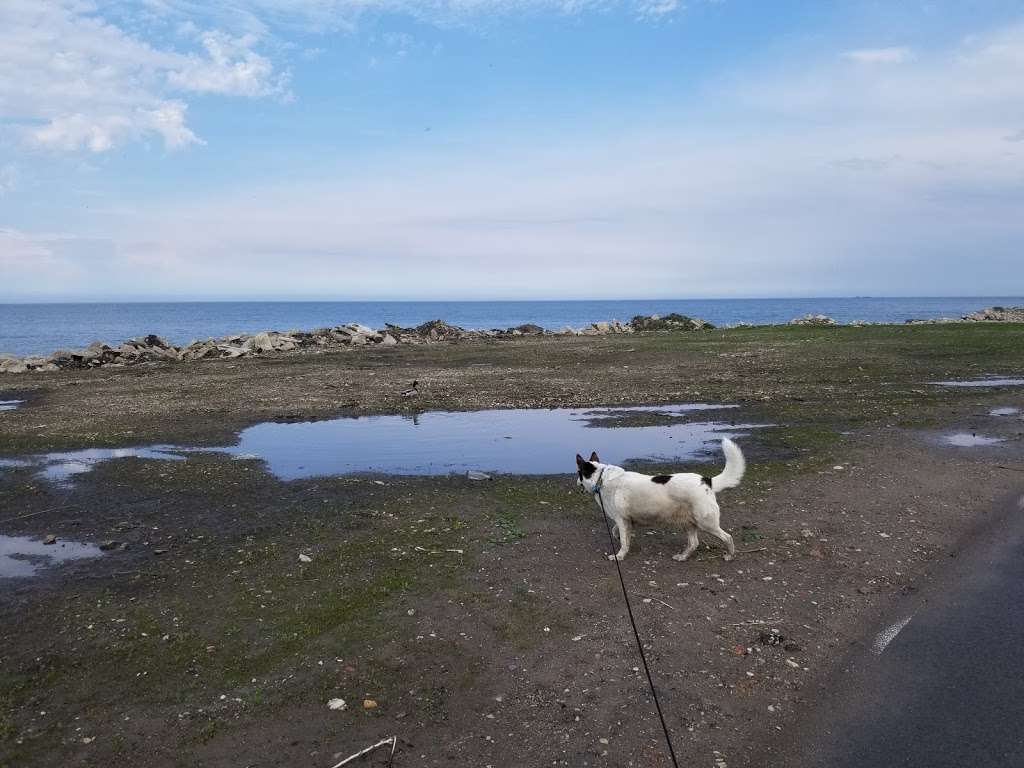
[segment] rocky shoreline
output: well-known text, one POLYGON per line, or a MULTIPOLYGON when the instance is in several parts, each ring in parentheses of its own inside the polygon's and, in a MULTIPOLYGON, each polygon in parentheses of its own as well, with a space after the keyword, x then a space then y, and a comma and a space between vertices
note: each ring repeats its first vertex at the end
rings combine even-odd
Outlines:
MULTIPOLYGON (((141 364, 241 358, 267 354, 351 347, 409 345, 489 339, 501 340, 530 336, 590 336, 644 332, 669 332, 711 330, 716 326, 704 320, 672 313, 668 315, 636 316, 624 324, 616 320, 596 322, 582 329, 567 327, 554 332, 533 323, 505 329, 475 330, 452 325, 438 318, 409 329, 387 323, 384 329, 375 330, 357 322, 307 331, 266 331, 254 334, 241 334, 195 341, 179 347, 154 334, 130 339, 114 347, 99 340, 82 349, 60 349, 47 356, 20 357, 0 353, 0 373, 50 372, 66 369, 114 368, 141 364)), ((959 318, 944 318, 924 320, 908 319, 906 324, 929 324, 975 322, 1024 323, 1024 307, 991 307, 959 318)), ((839 326, 833 318, 820 314, 809 314, 789 321, 789 325, 812 326, 839 326)), ((856 321, 851 326, 880 325, 885 324, 856 321)), ((744 322, 728 327, 752 327, 744 322)))
POLYGON ((715 328, 709 322, 672 313, 665 316, 638 316, 624 324, 616 320, 596 322, 582 329, 567 327, 553 332, 533 323, 506 329, 476 330, 459 327, 438 319, 410 328, 388 324, 379 331, 356 322, 312 331, 266 331, 254 334, 241 334, 195 341, 179 348, 157 335, 132 338, 114 347, 99 340, 82 349, 61 349, 47 356, 18 357, 0 354, 0 373, 48 372, 64 369, 112 368, 146 363, 181 362, 215 359, 229 359, 295 351, 370 346, 390 346, 489 339, 509 339, 527 336, 589 336, 633 333, 639 331, 686 331, 715 328))

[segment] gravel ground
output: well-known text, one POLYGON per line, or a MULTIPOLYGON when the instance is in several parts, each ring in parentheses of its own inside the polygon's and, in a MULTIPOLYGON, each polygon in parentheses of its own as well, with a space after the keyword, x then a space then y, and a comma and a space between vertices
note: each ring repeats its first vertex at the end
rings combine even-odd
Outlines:
MULTIPOLYGON (((571 455, 564 475, 469 480, 458 477, 339 477, 281 482, 256 462, 203 453, 178 462, 124 459, 103 464, 64 487, 40 480, 27 468, 0 471, 0 535, 117 544, 102 557, 66 563, 30 579, 0 580, 0 765, 327 766, 385 736, 399 736, 395 765, 667 765, 662 739, 607 551, 606 529, 592 500, 575 491, 571 455)), ((771 753, 791 750, 788 733, 829 686, 849 649, 863 643, 893 597, 926 586, 999 500, 1024 485, 1024 420, 987 414, 993 407, 1024 407, 1024 390, 950 390, 925 382, 988 373, 1019 375, 1024 371, 1024 325, 848 328, 788 328, 472 343, 0 378, 0 400, 25 399, 24 407, 0 414, 0 455, 157 443, 219 445, 251 423, 418 410, 728 401, 741 405, 737 418, 778 424, 743 442, 752 466, 742 487, 722 494, 723 522, 743 552, 727 564, 712 545, 687 564, 670 559, 684 544, 672 530, 644 530, 623 567, 677 751, 685 765, 763 766, 771 753), (990 448, 957 448, 943 444, 942 435, 961 430, 1006 438, 990 448), (415 378, 421 385, 417 399, 398 394, 415 378)), ((355 764, 385 764, 382 752, 355 764)))

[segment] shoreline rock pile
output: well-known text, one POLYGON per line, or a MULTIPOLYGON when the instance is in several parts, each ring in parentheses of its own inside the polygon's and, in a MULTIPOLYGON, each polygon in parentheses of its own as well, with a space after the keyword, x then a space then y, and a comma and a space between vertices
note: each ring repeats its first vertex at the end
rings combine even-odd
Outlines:
POLYGON ((967 315, 963 315, 958 318, 947 317, 926 319, 906 319, 906 324, 920 325, 925 324, 938 324, 984 322, 1005 323, 1024 323, 1024 307, 1009 307, 993 306, 967 315))
POLYGON ((659 331, 694 330, 713 329, 715 326, 708 322, 698 318, 693 318, 675 313, 671 313, 663 317, 657 315, 647 316, 637 315, 631 320, 629 325, 636 331, 659 331))
MULTIPOLYGON (((459 327, 438 319, 410 328, 389 324, 380 331, 358 323, 352 323, 307 331, 266 331, 254 334, 241 334, 195 341, 179 348, 154 334, 130 339, 116 346, 97 341, 82 349, 60 349, 48 356, 21 357, 0 353, 0 373, 48 372, 69 369, 113 368, 150 363, 227 359, 310 350, 374 346, 390 347, 405 344, 455 343, 468 340, 491 339, 501 340, 529 336, 592 336, 646 332, 684 332, 714 329, 714 325, 703 320, 673 313, 666 315, 636 316, 624 324, 616 320, 596 322, 582 329, 566 327, 558 331, 550 331, 536 324, 527 324, 505 329, 476 330, 459 327)), ((908 324, 928 324, 958 322, 993 322, 1024 323, 1024 307, 1000 307, 996 306, 955 319, 907 320, 908 324)), ((835 319, 821 314, 810 314, 789 321, 789 325, 818 326, 837 326, 835 319)), ((867 325, 861 321, 852 325, 867 325)))
POLYGON ((808 314, 802 317, 795 318, 789 321, 789 325, 812 326, 834 326, 838 323, 832 318, 822 314, 808 314))
POLYGON ((637 316, 630 323, 622 324, 616 320, 597 322, 583 329, 565 328, 555 333, 535 324, 526 324, 506 329, 474 330, 461 328, 438 319, 410 328, 388 324, 381 331, 356 323, 305 331, 267 331, 254 334, 241 334, 195 341, 179 348, 156 335, 133 338, 115 346, 98 341, 83 349, 61 349, 46 357, 36 356, 21 357, 0 354, 0 373, 46 372, 67 369, 115 368, 146 363, 194 361, 216 359, 231 359, 276 353, 345 347, 394 346, 401 344, 424 344, 481 339, 507 339, 528 336, 564 336, 632 333, 639 330, 696 330, 714 327, 705 321, 672 314, 664 318, 637 316))
POLYGON ((1024 323, 1024 307, 1007 307, 995 306, 961 317, 964 322, 995 322, 1024 323))

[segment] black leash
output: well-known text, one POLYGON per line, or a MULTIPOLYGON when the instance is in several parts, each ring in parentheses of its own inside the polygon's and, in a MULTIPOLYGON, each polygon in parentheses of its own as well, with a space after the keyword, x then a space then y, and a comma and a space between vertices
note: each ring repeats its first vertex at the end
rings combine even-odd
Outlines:
POLYGON ((655 705, 661 724, 672 763, 675 768, 680 768, 673 747, 670 735, 660 704, 654 683, 638 631, 621 568, 620 561, 615 556, 615 547, 609 518, 606 513, 601 492, 603 473, 602 467, 602 475, 595 484, 595 493, 605 521, 613 557, 616 567, 632 628, 655 705))

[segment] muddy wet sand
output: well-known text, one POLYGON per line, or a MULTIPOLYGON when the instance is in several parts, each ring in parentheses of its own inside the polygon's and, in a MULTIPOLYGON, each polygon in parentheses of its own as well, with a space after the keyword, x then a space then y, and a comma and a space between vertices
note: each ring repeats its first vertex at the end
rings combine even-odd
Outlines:
MULTIPOLYGON (((790 735, 857 649, 869 650, 894 598, 926 589, 972 533, 984 528, 997 500, 1024 491, 1022 422, 989 411, 1024 407, 1024 387, 942 387, 930 382, 1019 378, 1024 370, 1024 326, 972 325, 844 328, 771 328, 469 343, 39 375, 0 379, 0 399, 25 401, 0 417, 0 559, 25 572, 0 577, 0 765, 327 766, 389 735, 399 737, 394 765, 661 765, 665 750, 607 550, 607 533, 594 501, 576 491, 573 455, 592 451, 640 461, 651 471, 718 471, 720 436, 736 436, 751 466, 742 487, 720 494, 723 526, 735 536, 740 555, 726 564, 713 544, 684 564, 671 559, 684 545, 677 531, 641 530, 623 567, 678 755, 688 764, 759 766, 790 751, 790 735), (961 433, 1000 440, 984 447, 948 445, 934 436, 961 433), (82 558, 51 555, 61 544, 87 547, 82 558), (471 480, 468 470, 487 472, 490 481, 471 480), (419 395, 400 396, 415 378, 419 395)), ((383 765, 385 754, 370 754, 360 764, 383 765)))

